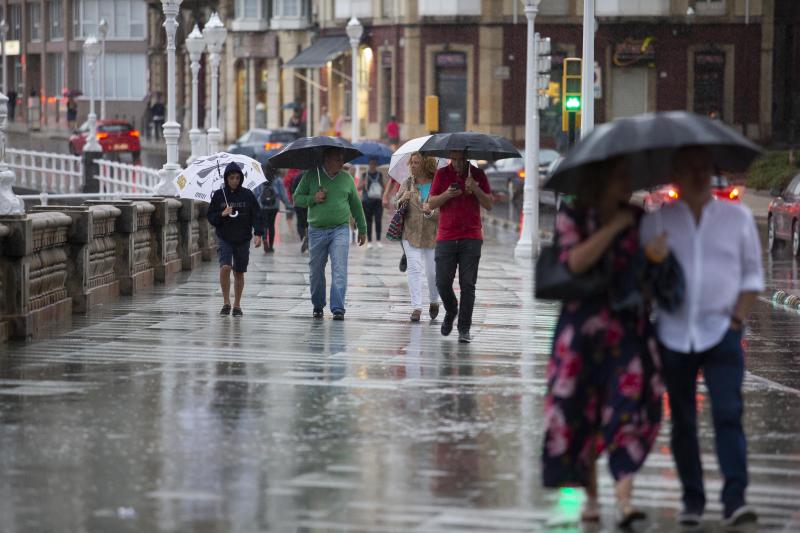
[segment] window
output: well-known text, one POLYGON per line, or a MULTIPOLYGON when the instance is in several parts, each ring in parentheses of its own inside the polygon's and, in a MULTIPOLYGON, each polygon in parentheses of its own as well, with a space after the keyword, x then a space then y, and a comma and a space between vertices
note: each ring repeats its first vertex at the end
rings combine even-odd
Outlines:
POLYGON ((107 39, 127 40, 134 39, 141 39, 145 37, 146 4, 144 0, 80 0, 76 7, 74 30, 76 38, 85 38, 91 35, 97 36, 97 22, 105 17, 109 25, 107 39))
POLYGON ((236 19, 264 19, 268 17, 268 6, 266 0, 236 0, 235 7, 235 13, 236 19))
MULTIPOLYGON (((539 15, 569 15, 569 6, 567 0, 551 0, 546 2, 542 2, 539 6, 539 15)), ((519 14, 524 14, 523 8, 518 10, 519 14)))
POLYGON ((21 40, 21 6, 17 4, 9 5, 9 40, 21 40))
POLYGON ((48 2, 49 35, 50 40, 60 40, 64 37, 62 24, 63 24, 62 0, 52 0, 48 2))
POLYGON ((47 75, 45 91, 48 96, 61 96, 64 88, 64 63, 62 54, 58 53, 47 53, 46 60, 47 75))
POLYGON ((670 0, 597 0, 596 7, 596 14, 599 16, 612 16, 616 17, 635 16, 657 16, 661 15, 665 16, 670 14, 670 0))
POLYGON ((273 7, 274 11, 271 23, 273 29, 300 29, 308 26, 309 16, 309 4, 308 0, 274 0, 273 7))
POLYGON ((27 12, 29 31, 29 41, 41 41, 41 5, 38 3, 27 4, 27 12))
POLYGON ((481 16, 481 0, 418 0, 418 10, 420 16, 454 16, 458 15, 465 16, 481 16))
POLYGON ((695 10, 698 15, 725 15, 725 0, 695 0, 695 10))
MULTIPOLYGON (((105 65, 105 86, 106 98, 113 99, 141 99, 146 96, 147 63, 145 54, 107 53, 105 65)), ((89 95, 89 76, 88 63, 82 55, 82 86, 86 88, 84 92, 89 95)), ((96 67, 95 74, 95 94, 98 94, 100 85, 98 77, 100 73, 100 69, 96 67)))
POLYGON ((340 19, 348 19, 353 16, 363 18, 370 18, 373 16, 371 0, 335 0, 335 18, 340 19))
POLYGON ((398 0, 382 0, 382 11, 381 16, 388 18, 396 16, 396 7, 395 2, 398 0))

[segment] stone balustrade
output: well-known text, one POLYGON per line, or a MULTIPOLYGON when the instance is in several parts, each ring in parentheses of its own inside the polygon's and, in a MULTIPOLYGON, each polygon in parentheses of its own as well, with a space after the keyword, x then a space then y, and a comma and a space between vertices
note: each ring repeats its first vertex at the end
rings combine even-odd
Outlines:
POLYGON ((156 197, 140 197, 111 202, 91 200, 80 206, 41 206, 24 215, 0 216, 0 342, 10 338, 35 338, 46 326, 68 321, 73 313, 88 313, 95 306, 112 301, 122 295, 133 295, 149 288, 156 282, 171 282, 181 270, 193 270, 203 261, 211 261, 216 243, 213 230, 206 220, 207 203, 156 197))

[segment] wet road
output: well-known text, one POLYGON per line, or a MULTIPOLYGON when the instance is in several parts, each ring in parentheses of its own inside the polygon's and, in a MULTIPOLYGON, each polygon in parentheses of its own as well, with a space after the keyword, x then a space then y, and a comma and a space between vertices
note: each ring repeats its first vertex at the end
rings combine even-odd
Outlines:
MULTIPOLYGON (((539 487, 539 461, 545 369, 557 306, 532 300, 531 268, 512 261, 512 238, 501 233, 487 241, 481 263, 472 345, 460 345, 438 333, 438 323, 410 324, 405 277, 397 271, 400 247, 352 251, 347 319, 343 322, 310 319, 306 259, 297 254, 296 238, 280 244, 274 257, 254 253, 245 291, 244 318, 219 317, 220 296, 213 263, 185 276, 187 281, 101 308, 35 343, 0 346, 0 531, 12 533, 55 531, 201 531, 206 532, 309 531, 582 531, 573 523, 583 498, 578 490, 546 491, 539 487)), ((746 429, 750 438, 751 501, 762 515, 760 531, 800 531, 800 388, 797 332, 800 317, 762 302, 751 324, 746 384, 746 429)), ((667 423, 637 482, 636 503, 649 511, 652 520, 640 530, 671 531, 680 494, 668 446, 667 423)), ((699 388, 705 467, 709 504, 705 531, 717 531, 719 478, 704 387, 699 388)), ((609 475, 601 468, 603 524, 585 531, 613 531, 613 492, 609 475)), ((770 265, 771 285, 797 279, 797 264, 780 257, 770 265)))

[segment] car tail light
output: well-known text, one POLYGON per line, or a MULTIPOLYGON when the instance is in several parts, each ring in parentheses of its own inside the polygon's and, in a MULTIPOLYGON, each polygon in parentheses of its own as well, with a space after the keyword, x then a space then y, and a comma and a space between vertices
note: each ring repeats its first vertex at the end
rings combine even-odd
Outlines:
POLYGON ((520 169, 517 174, 519 178, 524 180, 526 175, 525 171, 524 169, 520 169))
POLYGON ((133 130, 129 132, 129 134, 130 136, 138 138, 140 137, 140 132, 137 130, 133 130))
POLYGON ((266 150, 275 150, 279 149, 283 147, 283 143, 277 142, 268 142, 264 144, 265 151, 266 150))
POLYGON ((740 192, 738 188, 733 188, 729 194, 729 198, 733 200, 734 199, 738 198, 740 194, 740 192))
POLYGON ((105 139, 109 137, 109 134, 104 132, 102 132, 96 134, 96 138, 99 140, 101 140, 105 139))
POLYGON ((678 199, 679 195, 677 191, 674 189, 669 189, 668 193, 667 194, 670 199, 678 199))

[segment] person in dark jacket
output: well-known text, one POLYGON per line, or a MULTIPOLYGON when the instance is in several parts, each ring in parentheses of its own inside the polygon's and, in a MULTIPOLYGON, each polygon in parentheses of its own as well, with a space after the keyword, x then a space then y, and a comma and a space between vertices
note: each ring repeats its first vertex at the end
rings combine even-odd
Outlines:
POLYGON ((259 204, 252 191, 242 187, 243 175, 239 165, 232 162, 227 165, 223 174, 224 185, 212 195, 207 216, 208 220, 216 229, 220 270, 220 283, 223 294, 224 303, 220 315, 230 315, 232 309, 234 317, 243 315, 240 303, 244 285, 244 274, 248 269, 250 241, 255 233, 254 244, 256 248, 260 247, 264 231, 259 204), (230 297, 230 274, 232 269, 234 274, 234 304, 231 310, 230 297))
POLYGON ((268 181, 258 186, 254 191, 254 193, 261 209, 261 216, 264 223, 265 230, 264 237, 264 254, 274 253, 274 243, 277 232, 276 227, 276 222, 277 216, 280 210, 280 202, 283 202, 287 210, 291 209, 292 207, 289 201, 281 178, 273 173, 270 177, 268 181))

